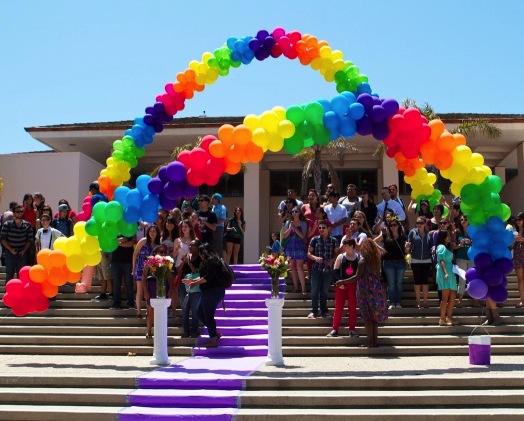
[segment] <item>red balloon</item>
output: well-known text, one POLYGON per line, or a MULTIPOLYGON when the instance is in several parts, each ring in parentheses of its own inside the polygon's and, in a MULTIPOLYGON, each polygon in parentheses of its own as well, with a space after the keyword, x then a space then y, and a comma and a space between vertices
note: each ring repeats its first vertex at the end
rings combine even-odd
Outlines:
POLYGON ((217 139, 215 136, 211 135, 207 135, 203 137, 199 147, 203 149, 207 152, 209 152, 209 147, 210 143, 217 139))
POLYGON ((30 281, 29 272, 29 271, 31 267, 29 266, 25 266, 21 268, 18 274, 19 278, 24 284, 30 281))
POLYGON ((183 164, 187 168, 191 167, 190 166, 191 161, 190 156, 190 151, 186 150, 180 152, 177 158, 177 160, 183 164))
POLYGON ((207 161, 211 156, 208 152, 201 148, 194 148, 190 153, 190 165, 192 169, 201 170, 205 170, 207 161))

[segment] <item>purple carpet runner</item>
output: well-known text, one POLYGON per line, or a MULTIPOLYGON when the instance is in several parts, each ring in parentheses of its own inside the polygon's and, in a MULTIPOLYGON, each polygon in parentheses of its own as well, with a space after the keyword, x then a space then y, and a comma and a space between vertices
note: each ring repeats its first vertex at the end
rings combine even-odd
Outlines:
MULTIPOLYGON (((265 299, 270 297, 271 283, 269 275, 258 265, 233 265, 236 279, 232 287, 227 290, 225 299, 226 311, 220 306, 216 313, 217 327, 222 335, 217 348, 204 348, 199 346, 208 340, 206 328, 202 330, 203 337, 197 340, 193 353, 194 357, 179 362, 168 367, 161 368, 138 378, 137 389, 128 396, 129 407, 122 410, 118 416, 119 421, 170 420, 232 420, 239 406, 240 397, 244 384, 244 380, 262 364, 267 356, 268 340, 267 311, 265 299)), ((285 281, 281 277, 280 290, 282 295, 285 288, 285 281)))

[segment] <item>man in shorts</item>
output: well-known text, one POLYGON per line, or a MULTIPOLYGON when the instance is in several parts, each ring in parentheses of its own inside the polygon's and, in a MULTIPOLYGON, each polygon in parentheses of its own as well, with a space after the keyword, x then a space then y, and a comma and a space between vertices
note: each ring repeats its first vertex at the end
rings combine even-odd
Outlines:
POLYGON ((101 293, 92 300, 96 301, 104 301, 113 298, 112 291, 112 278, 110 266, 111 262, 111 253, 102 252, 102 260, 96 267, 95 279, 99 281, 101 286, 101 293))

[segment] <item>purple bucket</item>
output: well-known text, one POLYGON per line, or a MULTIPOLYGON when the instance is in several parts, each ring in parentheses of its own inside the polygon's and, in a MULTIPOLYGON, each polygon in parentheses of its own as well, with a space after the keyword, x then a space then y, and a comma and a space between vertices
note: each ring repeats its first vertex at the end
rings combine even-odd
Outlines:
POLYGON ((491 352, 490 335, 483 335, 481 336, 470 336, 468 340, 469 350, 469 363, 473 365, 489 365, 490 363, 491 352))

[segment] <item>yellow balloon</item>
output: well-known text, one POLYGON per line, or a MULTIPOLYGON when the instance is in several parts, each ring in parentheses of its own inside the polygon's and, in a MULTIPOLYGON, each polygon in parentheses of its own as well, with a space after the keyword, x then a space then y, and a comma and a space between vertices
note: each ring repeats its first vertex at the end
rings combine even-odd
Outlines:
POLYGON ((67 248, 67 242, 68 238, 66 237, 58 237, 53 244, 53 248, 56 250, 61 250, 65 252, 66 252, 67 248))
POLYGON ((472 167, 479 167, 483 165, 484 165, 484 159, 482 155, 478 153, 472 153, 471 158, 471 163, 472 167))
POLYGON ((464 145, 460 145, 453 151, 452 155, 454 160, 455 161, 459 163, 465 163, 471 160, 471 156, 472 154, 471 150, 468 146, 464 145))
POLYGON ((433 194, 434 188, 432 185, 428 184, 425 184, 422 186, 422 190, 423 194, 427 196, 431 196, 433 194))
POLYGON ((195 72, 197 72, 199 68, 200 64, 201 63, 195 60, 190 61, 188 68, 195 70, 195 72))
POLYGON ((311 61, 310 66, 313 70, 320 70, 321 66, 322 63, 321 58, 317 57, 311 61))
POLYGON ((99 264, 102 259, 102 255, 99 250, 95 253, 91 254, 85 254, 84 257, 85 264, 88 266, 95 266, 99 264))
MULTIPOLYGON (((80 254, 81 252, 80 244, 80 240, 74 236, 67 238, 67 243, 65 252, 67 256, 71 256, 73 254, 80 254)), ((73 272, 77 272, 77 271, 69 269, 73 272)))
POLYGON ((333 61, 340 60, 344 61, 343 60, 343 52, 339 50, 335 50, 333 51, 332 52, 331 57, 333 61))
POLYGON ((492 172, 491 168, 487 167, 489 166, 483 165, 481 167, 482 169, 485 173, 487 177, 493 175, 492 172))
POLYGON ((324 74, 324 79, 327 80, 325 81, 330 83, 333 82, 335 79, 335 70, 331 68, 331 69, 326 70, 326 71, 324 74))
POLYGON ((448 179, 449 179, 453 182, 461 182, 465 181, 465 180, 468 175, 469 170, 466 166, 459 163, 454 163, 452 167, 447 171, 449 171, 449 175, 448 179))
POLYGON ((269 139, 269 134, 265 129, 260 127, 260 128, 255 129, 253 132, 252 138, 252 142, 258 146, 263 148, 267 148, 269 143, 270 137, 269 139))
POLYGON ((85 237, 86 237, 87 234, 85 230, 85 226, 86 222, 84 221, 78 221, 74 226, 73 230, 76 237, 81 240, 85 237))
POLYGON ((486 174, 482 168, 480 167, 474 167, 468 171, 467 180, 468 183, 480 185, 486 178, 486 174))
POLYGON ((86 266, 84 258, 82 254, 78 253, 74 253, 70 255, 69 255, 67 259, 66 264, 67 268, 72 272, 79 272, 86 266))
POLYGON ((455 196, 460 196, 461 189, 463 188, 465 184, 460 182, 452 182, 450 189, 451 193, 455 196))
POLYGON ((270 133, 270 140, 268 144, 268 149, 272 152, 277 152, 283 149, 284 143, 283 138, 276 133, 270 133))
POLYGON ((266 131, 271 132, 277 132, 279 120, 277 114, 271 111, 264 111, 260 117, 261 125, 266 131))
POLYGON ((244 117, 243 124, 244 124, 250 128, 253 133, 256 129, 261 127, 261 123, 260 119, 257 115, 253 114, 249 114, 244 117))
POLYGON ((95 253, 99 252, 99 243, 97 237, 87 236, 86 237, 82 239, 80 243, 81 251, 85 254, 95 254, 95 253))
POLYGON ((331 47, 327 46, 322 46, 319 51, 321 59, 322 58, 331 58, 332 54, 332 52, 331 47))
POLYGON ((278 134, 284 138, 289 138, 293 136, 295 132, 295 127, 291 121, 287 120, 283 120, 279 122, 278 129, 278 134))
POLYGON ((280 106, 274 106, 271 111, 275 113, 277 116, 279 121, 285 120, 286 118, 286 110, 284 107, 280 106))

